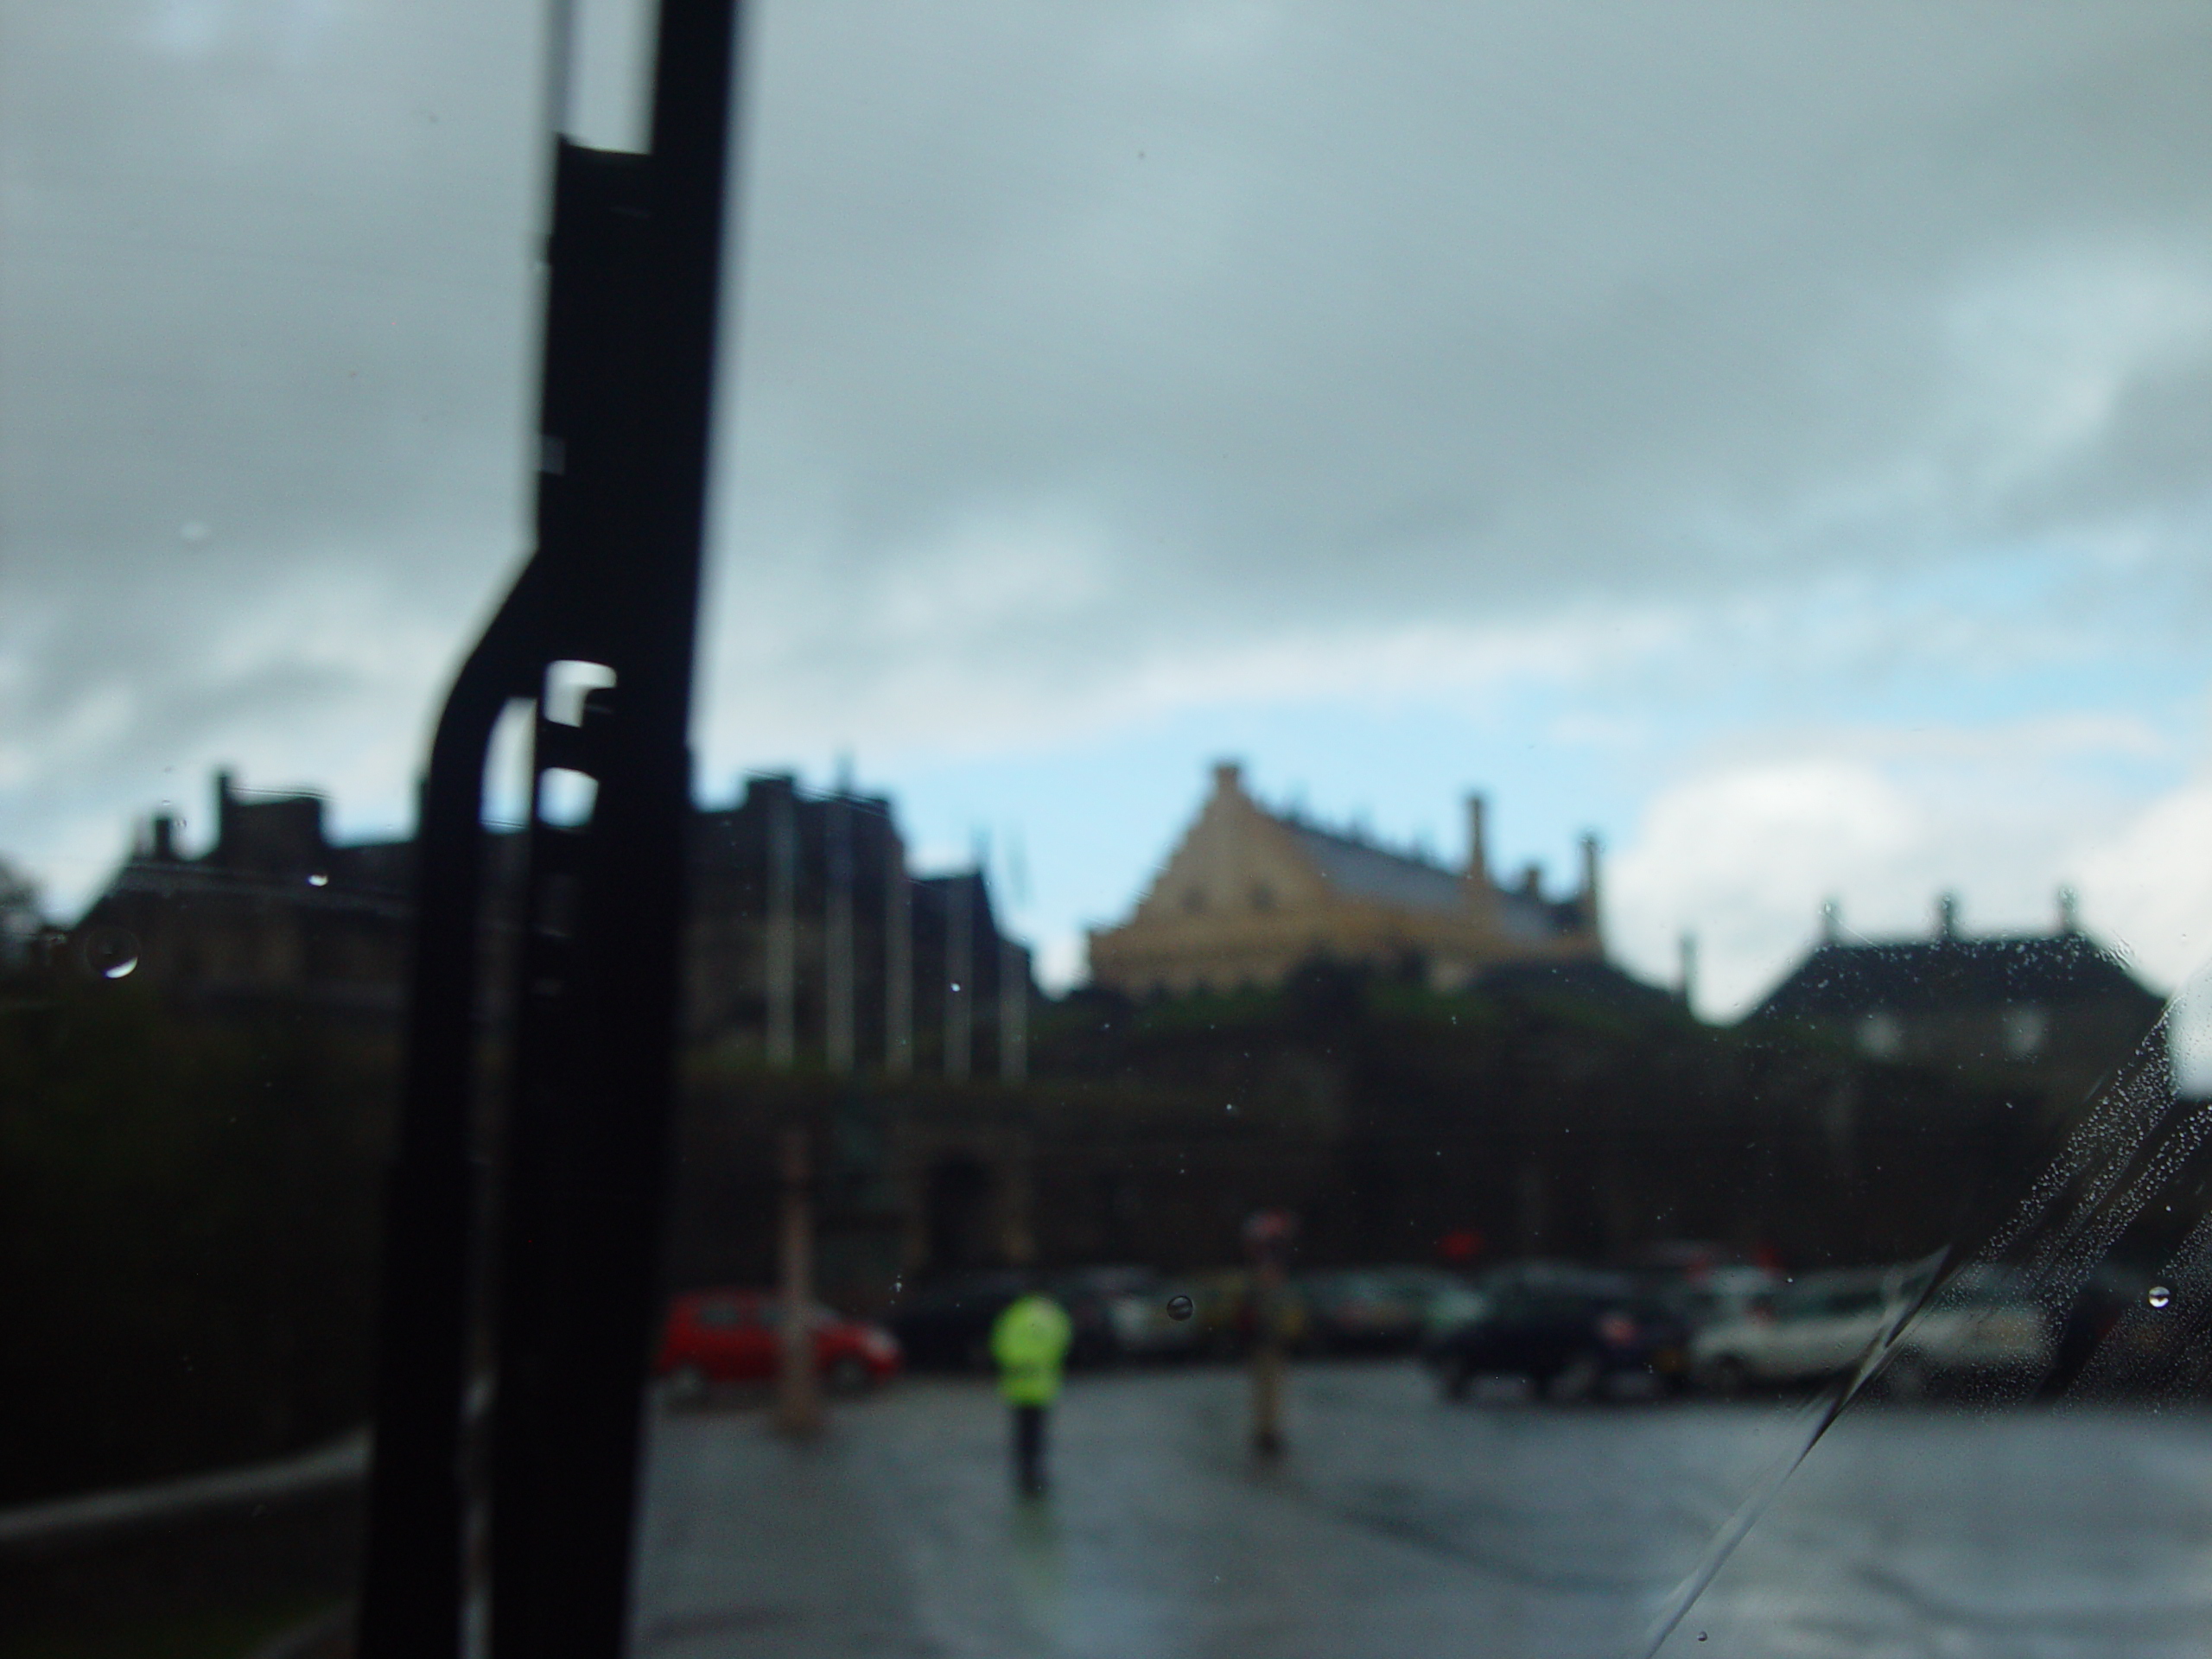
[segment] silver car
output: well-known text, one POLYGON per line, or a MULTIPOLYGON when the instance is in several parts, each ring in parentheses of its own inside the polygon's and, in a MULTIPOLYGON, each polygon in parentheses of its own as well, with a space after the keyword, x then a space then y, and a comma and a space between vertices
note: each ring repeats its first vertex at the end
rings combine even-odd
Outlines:
MULTIPOLYGON (((1915 1273, 1896 1268, 1822 1272, 1798 1278, 1736 1317, 1717 1320, 1698 1332, 1691 1344, 1691 1375, 1700 1386, 1716 1394, 1739 1393, 1754 1387, 1815 1384, 1851 1372, 1910 1315, 1920 1289, 1915 1273)), ((1998 1275, 1971 1270, 1946 1284, 1894 1338, 1881 1377, 1886 1392, 1906 1397, 1975 1376, 2033 1374, 2049 1364, 2052 1345, 2041 1313, 1998 1275)))

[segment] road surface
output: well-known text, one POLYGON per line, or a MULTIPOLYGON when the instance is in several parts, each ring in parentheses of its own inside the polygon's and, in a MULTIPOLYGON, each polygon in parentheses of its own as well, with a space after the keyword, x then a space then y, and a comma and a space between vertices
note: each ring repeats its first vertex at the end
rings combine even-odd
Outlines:
MULTIPOLYGON (((1077 1378, 1055 1415, 1053 1492, 1026 1503, 1010 1490, 1003 1411, 983 1383, 923 1377, 839 1408, 828 1438, 800 1447, 775 1440, 757 1409, 662 1410, 652 1424, 636 1650, 653 1659, 718 1659, 718 1656, 1306 1659, 1441 1655, 1625 1659, 1743 1497, 1802 1435, 1801 1417, 1769 1406, 1444 1404, 1411 1364, 1345 1363, 1294 1371, 1290 1453, 1279 1469, 1256 1469, 1243 1449, 1243 1378, 1236 1371, 1196 1368, 1077 1378)), ((1940 1655, 1946 1659, 2159 1659, 2212 1648, 2212 1418, 2197 1412, 1973 1414, 1936 1408, 1864 1407, 1815 1449, 1665 1648, 1670 1656, 1940 1655)))

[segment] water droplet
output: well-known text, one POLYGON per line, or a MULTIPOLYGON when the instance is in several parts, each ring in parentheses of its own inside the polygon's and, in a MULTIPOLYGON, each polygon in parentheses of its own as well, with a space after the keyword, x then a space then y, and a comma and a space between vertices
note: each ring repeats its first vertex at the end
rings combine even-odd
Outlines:
POLYGON ((1166 1304, 1166 1312, 1171 1319, 1179 1322, 1189 1319, 1193 1314, 1193 1300, 1188 1294, 1178 1294, 1169 1299, 1166 1304))
POLYGON ((2155 1309, 2163 1309, 2170 1304, 2171 1293, 2167 1287, 2161 1285, 2151 1287, 2146 1294, 2146 1300, 2149 1306, 2155 1309))
POLYGON ((1225 1112, 1233 1114, 1236 1109, 1233 1103, 1225 1104, 1225 1112))
POLYGON ((319 888, 327 886, 330 878, 327 873, 318 871, 309 874, 307 879, 309 886, 319 888))
POLYGON ((1707 1633, 1704 1631, 1700 1631, 1697 1636, 1697 1640, 1703 1643, 1708 1639, 1707 1633))
POLYGON ((962 988, 957 982, 953 982, 950 983, 951 991, 957 993, 960 991, 962 988))
POLYGON ((139 963, 140 943, 128 930, 111 926, 95 927, 85 936, 80 949, 87 967, 106 979, 116 980, 130 975, 139 963))

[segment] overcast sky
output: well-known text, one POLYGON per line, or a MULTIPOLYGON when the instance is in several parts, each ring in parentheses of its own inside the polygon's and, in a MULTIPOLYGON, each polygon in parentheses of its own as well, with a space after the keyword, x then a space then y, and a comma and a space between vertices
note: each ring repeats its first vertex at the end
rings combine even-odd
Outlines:
MULTIPOLYGON (((2156 985, 2177 985, 2212 942, 2212 13, 2200 4, 1392 5, 808 3, 760 14, 698 751, 708 798, 764 766, 891 791, 929 861, 1023 850, 1026 925, 1061 979, 1078 971, 1080 929, 1123 913, 1200 796, 1209 760, 1237 754, 1262 794, 1458 858, 1464 792, 1490 791, 1500 865, 1541 858, 1560 883, 1585 828, 1605 838, 1609 938, 1625 965, 1670 980, 1680 933, 1700 935, 1707 1013, 1739 1012, 1810 942, 1825 896, 1866 936, 1923 932, 1945 887, 1973 930, 2047 927, 2062 881, 2156 985)), ((327 791, 350 834, 399 828, 439 686, 523 550, 543 50, 533 8, 337 0, 0 0, 0 852, 35 871, 65 912, 104 878, 138 816, 165 798, 204 820, 209 768, 327 791)))

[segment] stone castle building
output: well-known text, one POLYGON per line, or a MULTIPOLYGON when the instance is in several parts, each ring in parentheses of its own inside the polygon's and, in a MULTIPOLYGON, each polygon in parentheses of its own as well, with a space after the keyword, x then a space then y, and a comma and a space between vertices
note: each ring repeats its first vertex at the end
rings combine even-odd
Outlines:
POLYGON ((1825 908, 1821 941, 1746 1017, 1746 1025, 1787 1024, 1842 1042, 1872 1060, 1984 1077, 2057 1116, 2072 1111, 2136 1055, 2158 1076, 2163 1070, 2162 1000, 2080 927, 2070 893, 2061 893, 2056 928, 2049 934, 1968 937, 1959 926, 1956 900, 1947 894, 1938 903, 1935 935, 1920 940, 1853 941, 1844 938, 1836 906, 1825 908))
MULTIPOLYGON (((1019 1081, 1027 1072, 1027 1016, 1034 995, 1029 950, 1002 931, 982 870, 914 876, 888 800, 839 791, 814 797, 785 773, 752 777, 732 805, 699 809, 692 817, 683 984, 685 1036, 693 1045, 749 1050, 777 1065, 1019 1081)), ((137 976, 199 1007, 315 1012, 396 1028, 403 1009, 412 938, 412 840, 338 844, 329 838, 321 796, 249 792, 217 773, 213 841, 196 855, 180 848, 173 817, 153 817, 113 880, 72 931, 75 952, 94 972, 137 976)), ((499 1017, 514 938, 524 839, 511 830, 486 830, 486 1011, 499 1017)))
POLYGON ((839 790, 812 797, 788 773, 750 777, 732 806, 701 809, 694 817, 686 960, 686 1027, 696 1039, 759 1043, 774 1065, 806 1058, 839 1073, 859 1070, 1020 1081, 1027 1074, 1027 1016, 1034 995, 1030 951, 1002 931, 982 870, 914 876, 890 800, 839 790))
POLYGON ((1459 869, 1266 808, 1245 790, 1238 764, 1217 765, 1212 792, 1125 923, 1090 934, 1090 972, 1096 985, 1133 995, 1277 985, 1311 958, 1417 969, 1438 988, 1464 988, 1496 967, 1602 962, 1597 842, 1585 837, 1580 889, 1567 898, 1548 898, 1533 864, 1511 887, 1493 881, 1487 861, 1482 797, 1468 799, 1469 855, 1459 869))
MULTIPOLYGON (((412 846, 405 841, 336 845, 328 837, 320 796, 244 792, 227 772, 214 776, 215 834, 206 850, 194 857, 179 848, 176 819, 164 811, 144 823, 130 855, 72 931, 86 965, 111 976, 130 973, 200 1005, 238 1009, 282 1007, 392 1022, 401 1015, 411 931, 412 846)), ((517 874, 517 837, 493 837, 493 880, 512 887, 517 874)))

